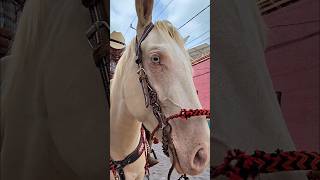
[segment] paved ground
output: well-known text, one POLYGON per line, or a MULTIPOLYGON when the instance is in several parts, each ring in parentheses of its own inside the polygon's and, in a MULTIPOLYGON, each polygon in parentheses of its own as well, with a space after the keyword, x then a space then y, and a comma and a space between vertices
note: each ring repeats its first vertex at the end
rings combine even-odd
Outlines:
MULTIPOLYGON (((160 163, 150 169, 150 180, 166 180, 168 172, 171 166, 171 164, 169 158, 164 155, 161 148, 161 144, 154 144, 153 147, 159 160, 160 160, 160 163)), ((190 175, 190 180, 209 180, 210 178, 209 167, 208 169, 200 175, 192 177, 190 175)), ((172 180, 176 180, 180 177, 175 170, 174 170, 171 177, 172 180)))

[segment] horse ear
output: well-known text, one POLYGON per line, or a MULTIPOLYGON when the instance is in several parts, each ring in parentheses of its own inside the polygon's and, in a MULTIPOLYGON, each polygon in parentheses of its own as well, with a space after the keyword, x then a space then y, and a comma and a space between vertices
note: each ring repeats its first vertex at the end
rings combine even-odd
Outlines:
POLYGON ((155 1, 151 0, 135 0, 136 11, 138 19, 137 27, 137 31, 138 39, 140 38, 143 32, 145 27, 152 21, 152 16, 153 2, 155 1))

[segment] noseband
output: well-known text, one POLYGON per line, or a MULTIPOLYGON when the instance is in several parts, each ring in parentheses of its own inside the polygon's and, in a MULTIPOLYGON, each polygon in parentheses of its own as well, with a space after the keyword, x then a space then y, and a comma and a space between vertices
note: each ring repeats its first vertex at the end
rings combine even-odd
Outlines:
MULTIPOLYGON (((179 161, 173 141, 171 136, 172 128, 169 122, 170 120, 178 118, 183 118, 187 119, 193 116, 203 116, 210 117, 210 111, 208 110, 197 109, 193 110, 194 109, 187 110, 183 109, 178 113, 167 118, 165 116, 160 105, 160 101, 159 101, 157 93, 151 85, 144 68, 143 63, 141 44, 145 39, 154 27, 154 23, 149 23, 151 24, 147 25, 139 41, 136 37, 136 59, 135 61, 138 66, 138 70, 137 72, 139 76, 139 80, 143 91, 145 103, 147 109, 150 105, 154 115, 158 122, 157 127, 152 131, 150 139, 152 139, 156 132, 161 129, 162 131, 162 148, 165 155, 169 157, 169 150, 173 158, 173 162, 168 174, 168 179, 170 179, 171 174, 177 160, 179 164, 179 161)), ((188 179, 185 174, 178 179, 188 179)))

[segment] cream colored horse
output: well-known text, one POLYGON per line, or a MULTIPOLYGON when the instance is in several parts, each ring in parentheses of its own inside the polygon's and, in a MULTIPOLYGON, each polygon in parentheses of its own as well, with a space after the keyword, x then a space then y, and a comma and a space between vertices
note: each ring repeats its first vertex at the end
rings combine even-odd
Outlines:
MULTIPOLYGON (((181 108, 194 109, 201 107, 195 88, 192 77, 192 68, 189 56, 184 46, 184 42, 176 29, 168 21, 160 21, 155 23, 154 27, 142 44, 143 60, 145 70, 151 84, 158 94, 161 106, 166 116, 179 112, 181 108)), ((110 128, 111 132, 110 137, 110 155, 113 160, 122 160, 135 149, 139 141, 141 124, 144 124, 148 130, 152 131, 158 124, 150 108, 145 107, 144 97, 137 73, 138 68, 135 62, 135 38, 130 44, 119 61, 115 73, 111 88, 111 119, 110 128)), ((170 122, 173 129, 172 136, 176 149, 179 161, 174 168, 181 174, 185 173, 191 175, 195 175, 201 173, 207 166, 209 162, 209 129, 205 117, 199 117, 186 120, 177 119, 170 122)), ((153 1, 143 1, 137 0, 136 7, 138 18, 137 34, 139 39, 146 25, 151 22, 151 18, 153 1)), ((145 156, 141 156, 137 161, 129 165, 124 168, 126 178, 133 179, 142 179, 144 175, 145 156)), ((161 140, 161 131, 155 135, 161 140)))

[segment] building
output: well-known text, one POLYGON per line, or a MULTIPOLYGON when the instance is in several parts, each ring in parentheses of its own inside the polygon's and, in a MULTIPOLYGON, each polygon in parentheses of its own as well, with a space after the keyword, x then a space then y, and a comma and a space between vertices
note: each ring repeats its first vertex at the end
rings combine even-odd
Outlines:
POLYGON ((289 130, 297 148, 301 150, 315 151, 319 151, 320 147, 320 131, 319 108, 319 47, 319 9, 320 5, 319 0, 258 0, 258 4, 260 8, 267 26, 268 44, 266 51, 266 62, 268 66, 275 90, 281 93, 281 108, 289 130))
POLYGON ((207 43, 203 43, 205 44, 202 44, 198 46, 196 46, 188 50, 189 54, 192 59, 193 60, 197 59, 210 53, 210 47, 207 43))
POLYGON ((210 109, 210 46, 206 43, 199 45, 188 50, 191 59, 193 71, 193 79, 199 98, 203 108, 210 109))
POLYGON ((200 101, 203 107, 203 108, 210 109, 210 54, 206 54, 206 55, 194 60, 192 64, 193 70, 193 80, 195 84, 200 101))

